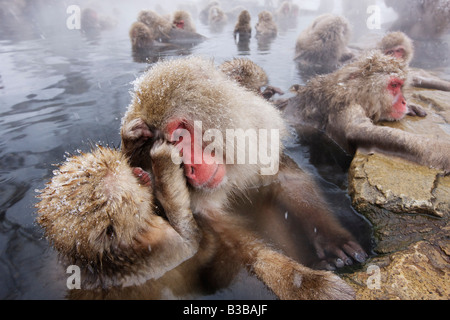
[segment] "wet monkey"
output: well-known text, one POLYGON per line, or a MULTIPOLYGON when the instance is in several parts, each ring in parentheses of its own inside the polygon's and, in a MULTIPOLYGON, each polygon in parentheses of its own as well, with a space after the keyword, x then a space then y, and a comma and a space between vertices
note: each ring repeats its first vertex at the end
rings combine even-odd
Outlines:
POLYGON ((249 59, 243 58, 237 58, 227 61, 226 61, 219 66, 219 69, 226 74, 229 78, 234 80, 244 87, 258 94, 262 95, 265 99, 269 100, 273 95, 278 94, 282 95, 285 93, 280 89, 272 86, 268 86, 268 77, 265 71, 255 63, 249 59), (263 87, 266 87, 263 92, 262 89, 263 87))
POLYGON ((286 118, 292 120, 293 125, 298 124, 311 126, 324 132, 351 155, 359 148, 367 150, 375 150, 399 156, 421 164, 444 170, 450 172, 450 145, 449 141, 443 141, 409 133, 396 129, 375 125, 381 121, 400 121, 409 111, 402 90, 408 79, 408 68, 405 62, 376 50, 367 53, 354 62, 346 65, 334 73, 313 78, 304 86, 296 86, 297 95, 290 99, 284 111, 286 118))
POLYGON ((258 21, 256 25, 255 24, 256 37, 259 38, 266 38, 270 39, 276 37, 278 33, 278 28, 275 22, 274 22, 272 13, 266 10, 264 10, 258 14, 258 21))
POLYGON ((157 279, 197 254, 201 237, 201 233, 190 209, 190 200, 182 169, 174 165, 166 165, 166 161, 176 155, 175 148, 168 144, 158 143, 150 150, 156 175, 152 177, 140 168, 131 168, 127 159, 120 150, 98 147, 90 153, 86 153, 70 157, 54 172, 54 176, 37 197, 41 199, 36 205, 38 212, 37 222, 43 229, 47 239, 68 263, 82 267, 82 289, 90 289, 139 285, 151 279, 157 279), (164 214, 157 204, 156 198, 162 203, 164 214))
POLYGON ((251 18, 250 14, 247 10, 243 10, 238 16, 238 20, 236 24, 233 33, 235 41, 238 37, 239 41, 249 41, 251 37, 252 31, 251 22, 251 18))
POLYGON ((296 41, 295 53, 296 55, 294 59, 302 73, 309 78, 312 75, 329 73, 334 71, 354 57, 354 55, 348 47, 351 35, 351 30, 349 22, 345 18, 331 14, 325 14, 316 18, 308 28, 301 32, 296 41))
POLYGON ((182 10, 176 10, 178 11, 174 12, 172 22, 173 20, 173 25, 177 28, 185 30, 193 33, 197 32, 194 24, 192 20, 191 14, 189 12, 182 10))
POLYGON ((45 235, 67 264, 80 267, 81 290, 71 290, 67 297, 71 299, 164 299, 194 297, 203 294, 207 294, 230 284, 239 269, 246 266, 274 293, 281 299, 314 299, 351 298, 351 291, 335 275, 309 270, 269 247, 248 228, 242 219, 231 216, 221 217, 221 221, 234 230, 245 242, 249 241, 252 250, 244 252, 227 245, 228 239, 212 229, 208 216, 194 216, 190 208, 189 193, 182 168, 172 161, 179 156, 178 150, 170 144, 158 139, 151 147, 149 156, 153 160, 151 173, 129 165, 128 160, 120 150, 99 147, 91 152, 68 158, 39 195, 37 223, 44 229, 45 235), (307 283, 301 291, 295 284, 296 277, 307 283), (315 290, 315 281, 323 281, 323 290, 315 290))
MULTIPOLYGON (((153 128, 161 130, 167 138, 181 150, 185 175, 190 186, 191 206, 194 213, 206 217, 211 223, 211 227, 223 237, 228 239, 227 243, 243 252, 255 252, 251 241, 244 241, 235 230, 222 219, 234 215, 228 208, 237 198, 250 199, 259 187, 268 187, 268 193, 275 197, 277 206, 291 213, 301 221, 305 234, 310 240, 319 259, 338 267, 353 263, 353 259, 359 262, 364 261, 367 255, 335 218, 311 178, 284 155, 281 139, 286 136, 286 128, 279 112, 268 102, 230 80, 209 61, 196 57, 160 62, 135 82, 135 88, 131 103, 122 121, 121 135, 123 151, 131 157, 132 165, 146 168, 152 164, 145 151, 146 140, 151 137, 153 128), (238 164, 237 157, 241 155, 251 156, 246 147, 235 143, 236 132, 262 132, 260 139, 266 139, 272 159, 266 159, 262 156, 254 162, 246 161, 238 164), (220 144, 220 137, 228 137, 226 144, 220 144), (207 142, 214 140, 213 148, 207 142), (213 132, 216 136, 211 138, 213 132)), ((309 289, 319 292, 330 291, 324 287, 319 275, 309 289)), ((278 267, 283 270, 283 263, 279 262, 278 267)), ((335 291, 334 297, 339 298, 339 293, 335 291)), ((306 275, 312 270, 305 268, 306 275)), ((249 261, 254 264, 252 254, 249 261)))

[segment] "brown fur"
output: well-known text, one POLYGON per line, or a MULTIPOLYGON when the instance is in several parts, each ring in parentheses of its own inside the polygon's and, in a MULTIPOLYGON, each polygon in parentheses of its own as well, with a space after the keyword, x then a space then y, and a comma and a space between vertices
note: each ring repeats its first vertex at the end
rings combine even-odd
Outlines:
MULTIPOLYGON (((412 41, 407 35, 402 32, 391 32, 386 35, 380 42, 377 47, 385 54, 389 54, 391 50, 401 47, 404 49, 404 54, 403 61, 408 64, 410 63, 414 56, 414 46, 412 41)), ((440 90, 445 91, 450 91, 450 82, 443 80, 432 74, 422 69, 412 69, 410 72, 411 85, 416 87, 440 90)))
MULTIPOLYGON (((227 221, 228 217, 233 216, 229 209, 236 199, 251 199, 253 193, 263 186, 269 186, 268 196, 275 199, 273 205, 278 206, 290 212, 302 222, 306 235, 312 242, 320 259, 336 259, 350 263, 350 259, 344 252, 358 261, 364 260, 365 253, 352 239, 351 235, 341 227, 327 206, 313 180, 295 165, 293 161, 283 155, 283 149, 280 143, 280 172, 272 176, 262 176, 259 172, 262 167, 262 163, 237 165, 226 163, 226 178, 221 185, 213 189, 190 188, 191 206, 194 212, 205 217, 222 239, 237 251, 238 260, 245 261, 249 268, 268 284, 272 290, 280 295, 287 294, 284 288, 292 288, 292 281, 295 273, 299 272, 298 277, 306 276, 305 269, 300 267, 288 277, 288 282, 277 276, 273 270, 286 268, 291 265, 287 257, 273 253, 274 258, 264 262, 267 266, 267 275, 264 268, 253 268, 260 259, 259 253, 270 250, 249 236, 241 237, 237 227, 227 221)), ((268 102, 230 80, 209 61, 194 57, 157 63, 152 69, 135 82, 135 89, 131 104, 123 120, 121 132, 123 145, 127 154, 132 154, 132 161, 145 167, 148 163, 148 158, 141 156, 142 136, 132 123, 137 120, 151 128, 156 128, 167 134, 168 126, 173 119, 181 119, 188 124, 198 121, 202 122, 203 130, 216 129, 223 133, 224 138, 227 129, 268 129, 278 129, 282 138, 286 135, 285 124, 279 112, 268 102)), ((308 269, 313 274, 317 275, 316 280, 307 287, 301 286, 292 293, 299 298, 314 292, 319 296, 332 296, 336 298, 347 298, 349 292, 338 278, 326 273, 317 273, 308 269), (338 291, 326 286, 320 286, 321 280, 330 277, 338 291), (334 295, 339 291, 343 296, 334 295)), ((226 160, 226 150, 222 150, 226 160)))
POLYGON ((196 29, 193 21, 192 20, 191 15, 189 12, 182 10, 178 10, 173 14, 173 18, 172 20, 174 25, 182 20, 183 22, 184 20, 184 27, 183 29, 190 32, 196 33, 196 29))
POLYGON ((299 63, 301 68, 310 68, 317 72, 314 73, 320 74, 332 72, 339 68, 342 63, 353 57, 347 47, 351 36, 351 32, 349 23, 345 18, 329 14, 324 14, 315 19, 313 23, 298 36, 296 44, 296 54, 295 61, 299 63))
POLYGON ((246 88, 254 92, 259 94, 261 92, 261 88, 268 84, 268 77, 264 70, 259 66, 250 60, 243 58, 235 58, 235 59, 222 63, 219 68, 223 72, 231 79, 233 79, 246 88))
POLYGON ((161 16, 155 12, 151 10, 143 10, 139 12, 137 21, 143 23, 148 26, 156 40, 162 39, 160 40, 166 41, 170 38, 169 35, 171 30, 173 26, 172 26, 171 22, 161 16))
POLYGON ((228 22, 228 18, 224 11, 218 6, 214 6, 210 8, 209 13, 208 23, 210 28, 212 32, 218 32, 222 31, 224 27, 227 23, 228 22))
POLYGON ((258 15, 258 21, 255 27, 257 37, 266 37, 270 38, 275 37, 277 36, 278 30, 276 23, 273 21, 273 17, 271 12, 265 10, 265 11, 260 12, 258 15))
POLYGON ((378 44, 377 46, 383 53, 388 54, 387 52, 400 46, 403 48, 405 53, 404 58, 405 63, 409 64, 413 58, 414 54, 414 46, 412 40, 403 33, 401 32, 391 32, 386 35, 383 38, 378 44))
POLYGON ((419 163, 450 171, 450 143, 443 141, 437 141, 398 130, 374 125, 380 121, 393 121, 389 114, 394 98, 387 92, 387 85, 390 78, 394 76, 402 80, 406 81, 408 77, 408 69, 405 63, 394 58, 386 56, 378 51, 372 51, 358 60, 329 75, 316 77, 308 82, 306 86, 297 88, 297 96, 291 99, 285 111, 287 119, 291 119, 295 124, 307 124, 324 131, 344 149, 352 153, 358 148, 374 149, 396 154, 419 163))
POLYGON ((130 29, 129 34, 133 50, 143 50, 151 48, 155 39, 155 35, 153 34, 151 29, 145 24, 141 22, 136 22, 132 24, 130 29))
POLYGON ((82 285, 84 289, 118 287, 142 284, 150 279, 158 279, 168 271, 176 267, 196 254, 199 246, 200 232, 190 210, 190 201, 188 192, 184 182, 183 171, 177 166, 166 165, 171 158, 174 148, 164 144, 151 149, 155 173, 156 198, 162 203, 167 220, 158 215, 152 187, 143 185, 134 175, 126 157, 119 151, 101 147, 92 152, 72 157, 62 164, 44 190, 40 190, 40 201, 36 205, 38 212, 37 222, 44 230, 48 240, 68 263, 78 265, 82 270, 82 285))
POLYGON ((237 23, 236 24, 234 30, 234 34, 233 32, 235 39, 238 34, 239 34, 240 39, 243 37, 250 38, 251 36, 252 31, 251 24, 251 18, 250 14, 246 9, 239 14, 237 23))

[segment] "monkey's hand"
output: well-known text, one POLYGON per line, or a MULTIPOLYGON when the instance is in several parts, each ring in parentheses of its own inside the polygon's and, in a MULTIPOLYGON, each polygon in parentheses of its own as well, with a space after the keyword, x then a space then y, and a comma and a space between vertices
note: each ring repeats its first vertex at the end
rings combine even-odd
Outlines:
POLYGON ((296 262, 291 259, 272 250, 264 249, 258 252, 256 260, 252 266, 253 272, 282 300, 353 300, 355 296, 354 290, 344 281, 338 276, 330 272, 314 270, 305 267, 296 262))
POLYGON ((141 147, 150 139, 154 137, 154 133, 150 129, 146 123, 140 117, 129 122, 124 124, 121 129, 122 149, 125 154, 131 154, 135 150, 141 147))
POLYGON ((324 269, 332 271, 342 267, 352 265, 354 261, 361 263, 364 263, 368 257, 367 253, 361 247, 346 230, 336 226, 331 230, 322 230, 316 229, 314 230, 313 243, 315 249, 318 257, 321 261, 315 266, 318 268, 324 269))
POLYGON ((198 244, 200 240, 200 232, 197 225, 190 208, 190 197, 184 172, 184 170, 181 166, 181 158, 178 149, 168 142, 158 138, 154 143, 150 151, 150 156, 152 160, 152 169, 154 176, 155 183, 154 188, 157 198, 163 207, 170 224, 187 242, 192 247, 198 248, 198 244))
POLYGON ((408 111, 407 115, 410 116, 425 117, 427 116, 427 112, 420 106, 415 104, 408 103, 408 111))

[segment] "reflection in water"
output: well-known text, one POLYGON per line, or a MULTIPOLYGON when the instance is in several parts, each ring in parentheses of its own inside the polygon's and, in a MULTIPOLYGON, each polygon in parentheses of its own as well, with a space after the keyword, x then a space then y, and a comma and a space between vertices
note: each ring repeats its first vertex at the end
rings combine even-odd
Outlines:
MULTIPOLYGON (((73 153, 77 150, 89 150, 92 143, 114 146, 120 145, 120 121, 129 103, 133 80, 158 60, 175 56, 195 54, 211 57, 219 64, 238 55, 245 55, 264 68, 269 76, 269 83, 286 91, 293 84, 303 82, 293 62, 296 36, 314 19, 313 15, 302 16, 295 28, 287 29, 269 41, 253 37, 247 41, 233 39, 234 21, 227 24, 222 31, 214 33, 196 19, 197 32, 208 38, 194 47, 162 48, 148 52, 132 53, 128 32, 139 11, 147 6, 143 1, 127 3, 127 10, 116 9, 112 15, 119 22, 115 28, 93 33, 67 29, 64 1, 27 1, 29 7, 23 10, 19 1, 11 1, 9 9, 15 14, 7 18, 1 11, 0 44, 0 173, 0 299, 65 298, 66 273, 59 266, 54 253, 41 238, 41 232, 34 224, 35 189, 42 189, 44 184, 52 175, 53 165, 63 161, 65 152, 73 153)), ((289 147, 290 155, 299 163, 318 177, 330 201, 347 225, 351 225, 366 248, 370 246, 367 225, 352 209, 346 191, 345 172, 335 163, 327 164, 317 151, 303 146, 301 141, 292 140, 289 147), (314 166, 310 160, 317 161, 314 166)), ((254 280, 244 274, 239 276, 230 289, 203 298, 272 298, 271 294, 255 288, 254 280)), ((251 11, 253 21, 257 21, 257 11, 251 11)), ((120 6, 120 2, 113 1, 115 7, 120 6)), ((287 218, 285 224, 291 227, 287 218)))

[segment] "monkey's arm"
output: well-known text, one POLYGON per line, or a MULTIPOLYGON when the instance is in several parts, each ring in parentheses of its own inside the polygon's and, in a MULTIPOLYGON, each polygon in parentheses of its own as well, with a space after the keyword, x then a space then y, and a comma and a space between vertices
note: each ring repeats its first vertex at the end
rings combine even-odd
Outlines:
POLYGON ((280 189, 278 193, 278 200, 283 209, 295 216, 300 220, 305 233, 311 241, 319 258, 325 263, 327 269, 333 269, 353 264, 352 259, 361 263, 365 261, 367 255, 348 231, 343 228, 330 209, 328 204, 324 202, 319 187, 311 177, 297 166, 294 161, 284 155, 282 167, 279 173, 280 189))
MULTIPOLYGON (((150 157, 152 161, 152 170, 154 175, 156 196, 159 201, 162 205, 171 226, 176 232, 181 239, 179 244, 180 252, 178 252, 188 258, 192 257, 198 250, 201 234, 193 215, 190 206, 190 198, 183 169, 177 164, 173 162, 177 160, 181 163, 179 152, 175 147, 168 143, 158 140, 153 146, 150 152, 150 157)), ((175 251, 174 246, 169 250, 175 251)))
POLYGON ((428 89, 434 89, 444 91, 450 91, 450 82, 436 78, 437 77, 430 76, 428 77, 421 74, 415 74, 412 78, 412 85, 415 87, 423 88, 428 89))
POLYGON ((275 294, 282 300, 345 300, 354 299, 354 291, 342 279, 330 272, 313 270, 306 267, 289 258, 271 247, 259 238, 242 223, 242 218, 234 216, 229 212, 210 212, 205 214, 205 219, 209 226, 212 227, 219 236, 226 249, 232 251, 241 264, 245 266, 249 272, 253 274, 259 279, 275 294))
POLYGON ((371 120, 367 118, 361 106, 357 105, 352 105, 335 116, 333 126, 329 125, 328 132, 338 139, 343 137, 346 139, 348 146, 354 149, 360 148, 377 151, 376 150, 401 157, 415 162, 421 164, 450 172, 450 142, 431 138, 415 134, 392 128, 374 125, 371 120))

